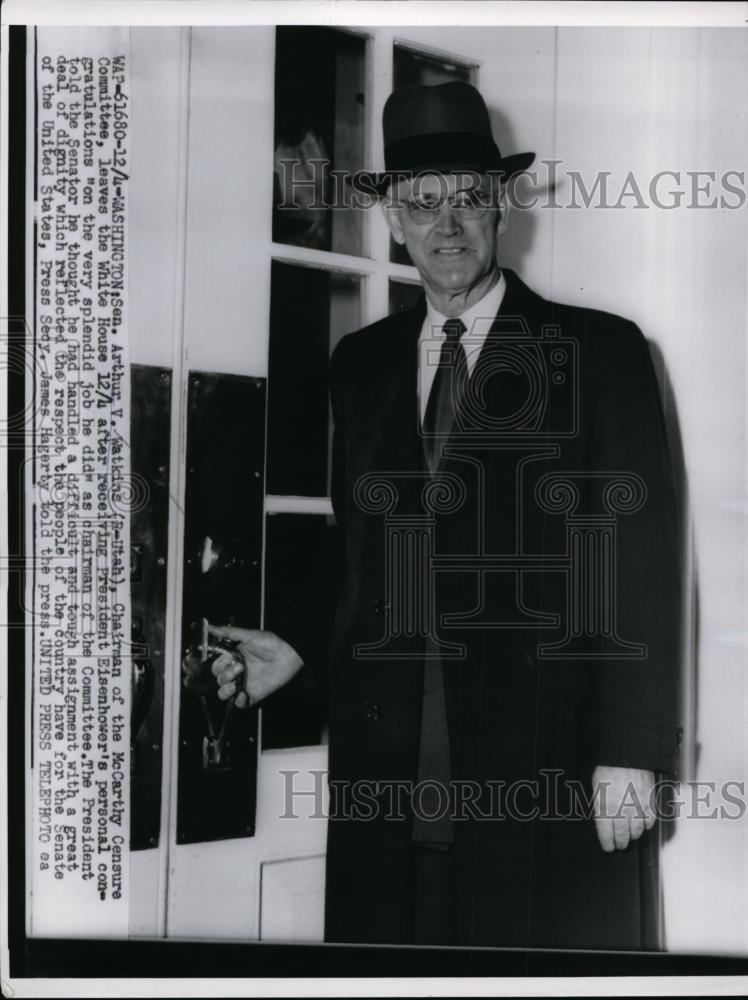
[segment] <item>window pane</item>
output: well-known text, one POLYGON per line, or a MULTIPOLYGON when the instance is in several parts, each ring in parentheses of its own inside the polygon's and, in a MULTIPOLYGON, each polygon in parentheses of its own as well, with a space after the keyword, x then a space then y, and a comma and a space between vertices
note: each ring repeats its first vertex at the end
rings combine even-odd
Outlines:
MULTIPOLYGON (((276 28, 274 190, 273 239, 278 242, 356 255, 363 255, 363 221, 365 213, 346 208, 332 210, 328 207, 335 197, 335 181, 329 170, 347 171, 363 168, 365 109, 364 104, 365 40, 349 33, 321 27, 294 26, 276 28)), ((345 182, 338 178, 341 191, 338 201, 346 200, 341 189, 345 182)))
POLYGON ((332 350, 343 335, 361 326, 360 281, 359 276, 274 261, 272 265, 268 394, 268 437, 267 470, 268 493, 307 496, 326 496, 328 492, 330 427, 328 394, 328 362, 332 350))
POLYGON ((420 284, 416 285, 404 282, 393 281, 389 281, 388 307, 390 315, 409 309, 413 306, 421 295, 423 290, 420 284))
POLYGON ((393 64, 393 80, 395 89, 415 84, 432 85, 458 80, 470 82, 472 78, 472 67, 467 64, 422 53, 396 43, 394 47, 393 64))
MULTIPOLYGON (((283 635, 283 619, 302 597, 305 578, 316 566, 324 549, 328 521, 324 515, 293 514, 271 514, 266 518, 265 601, 264 627, 283 635)), ((326 664, 314 664, 304 668, 287 684, 262 703, 262 750, 319 744, 324 741, 324 729, 326 722, 326 692, 321 679, 326 673, 326 664)))
MULTIPOLYGON (((435 85, 456 80, 471 82, 473 75, 472 66, 455 61, 451 61, 418 52, 396 43, 393 52, 393 89, 413 85, 435 85)), ((411 265, 412 262, 405 247, 397 244, 391 238, 390 243, 390 260, 395 263, 411 265)))

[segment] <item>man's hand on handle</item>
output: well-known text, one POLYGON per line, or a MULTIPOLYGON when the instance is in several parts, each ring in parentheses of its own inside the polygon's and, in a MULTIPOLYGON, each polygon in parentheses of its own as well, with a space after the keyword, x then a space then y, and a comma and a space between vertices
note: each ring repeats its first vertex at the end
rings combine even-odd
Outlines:
POLYGON ((625 849, 631 841, 638 839, 646 829, 654 827, 655 817, 651 795, 655 782, 655 775, 651 771, 620 767, 597 766, 592 774, 592 787, 597 835, 602 849, 607 852, 625 849))
POLYGON ((211 665, 211 669, 219 684, 218 697, 222 700, 233 698, 237 707, 242 708, 256 704, 291 680, 304 663, 291 646, 273 632, 229 626, 221 627, 210 625, 209 632, 215 638, 236 643, 236 649, 222 652, 211 665))

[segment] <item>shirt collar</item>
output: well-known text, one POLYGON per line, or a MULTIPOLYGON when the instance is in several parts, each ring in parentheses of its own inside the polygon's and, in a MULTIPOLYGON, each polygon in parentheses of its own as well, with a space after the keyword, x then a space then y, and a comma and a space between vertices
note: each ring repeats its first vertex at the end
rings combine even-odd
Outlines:
MULTIPOLYGON (((483 343, 496 317, 506 290, 506 281, 504 275, 500 272, 499 279, 490 291, 458 317, 464 323, 466 330, 465 338, 483 343)), ((447 321, 447 317, 439 312, 427 299, 427 310, 426 321, 423 325, 421 339, 442 337, 442 327, 447 321)))

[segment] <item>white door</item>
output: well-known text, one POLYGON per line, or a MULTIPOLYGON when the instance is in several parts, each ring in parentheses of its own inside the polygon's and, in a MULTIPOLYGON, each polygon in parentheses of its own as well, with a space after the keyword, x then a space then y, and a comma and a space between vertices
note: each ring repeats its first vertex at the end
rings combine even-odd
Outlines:
POLYGON ((267 451, 263 562, 265 627, 272 628, 311 563, 332 511, 327 497, 329 425, 326 380, 328 355, 342 335, 410 303, 418 291, 416 270, 395 252, 379 212, 313 209, 314 194, 330 196, 329 181, 314 173, 313 159, 330 158, 338 171, 382 162, 380 114, 394 83, 475 78, 476 66, 470 55, 397 40, 391 30, 235 28, 132 29, 131 36, 135 149, 131 201, 132 362, 173 369, 168 574, 165 656, 163 801, 159 846, 133 853, 130 934, 246 940, 321 940, 323 935, 327 752, 324 712, 302 683, 274 697, 261 712, 257 777, 247 774, 244 794, 256 796, 254 835, 189 843, 178 841, 178 766, 181 635, 187 400, 190 372, 212 372, 268 379, 267 451), (290 169, 295 171, 298 207, 278 208, 289 194, 290 169), (315 73, 305 72, 311 54, 317 59, 315 73))

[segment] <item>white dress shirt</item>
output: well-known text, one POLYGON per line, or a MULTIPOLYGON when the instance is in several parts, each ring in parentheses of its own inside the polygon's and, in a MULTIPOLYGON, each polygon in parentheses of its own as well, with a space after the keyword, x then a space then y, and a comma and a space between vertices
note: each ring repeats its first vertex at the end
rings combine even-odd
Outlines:
MULTIPOLYGON (((458 317, 465 324, 466 331, 460 339, 464 348, 469 375, 471 375, 479 355, 505 294, 506 284, 505 277, 501 273, 498 281, 487 294, 458 317)), ((448 318, 439 312, 435 308, 427 299, 427 312, 419 338, 419 366, 418 383, 420 419, 423 424, 429 396, 438 366, 443 342, 445 337, 442 329, 448 318)))

